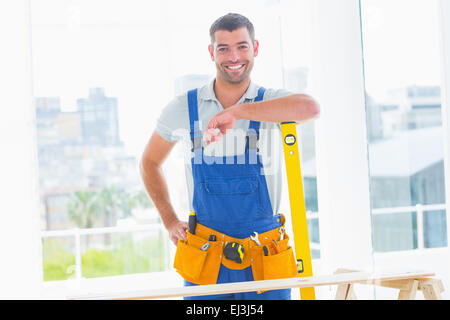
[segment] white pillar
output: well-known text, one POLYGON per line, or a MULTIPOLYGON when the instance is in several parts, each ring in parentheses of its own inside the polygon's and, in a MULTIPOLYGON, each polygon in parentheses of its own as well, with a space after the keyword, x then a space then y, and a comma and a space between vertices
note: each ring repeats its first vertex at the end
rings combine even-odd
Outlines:
POLYGON ((441 53, 441 63, 442 67, 441 78, 441 91, 442 115, 444 139, 444 165, 446 196, 446 210, 447 232, 447 248, 450 248, 449 244, 450 242, 450 212, 448 204, 450 200, 450 1, 446 0, 440 0, 439 13, 440 11, 441 53))
MULTIPOLYGON (((321 268, 324 273, 334 272, 338 268, 347 268, 372 271, 373 263, 372 250, 368 155, 364 87, 363 56, 361 37, 360 9, 358 0, 313 0, 313 41, 312 94, 318 101, 321 106, 321 115, 316 123, 317 175, 321 252, 321 268)), ((371 294, 367 292, 369 299, 371 294)))
POLYGON ((40 252, 37 169, 37 164, 34 115, 32 100, 30 4, 29 0, 8 0, 0 2, 0 41, 1 45, 0 56, 0 104, 2 113, 0 117, 0 143, 1 149, 0 172, 0 206, 1 210, 0 221, 0 299, 18 299, 38 298, 42 275, 40 256, 40 252))

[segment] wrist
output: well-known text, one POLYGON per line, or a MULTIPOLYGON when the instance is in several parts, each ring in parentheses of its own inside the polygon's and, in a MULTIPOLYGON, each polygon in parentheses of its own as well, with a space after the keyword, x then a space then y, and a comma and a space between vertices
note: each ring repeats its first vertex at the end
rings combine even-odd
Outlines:
POLYGON ((163 221, 164 227, 165 225, 166 230, 170 231, 174 226, 178 224, 179 220, 176 216, 175 218, 173 218, 169 220, 163 221))
POLYGON ((239 120, 244 119, 243 111, 244 105, 245 104, 237 104, 232 107, 231 110, 235 119, 235 120, 239 120))

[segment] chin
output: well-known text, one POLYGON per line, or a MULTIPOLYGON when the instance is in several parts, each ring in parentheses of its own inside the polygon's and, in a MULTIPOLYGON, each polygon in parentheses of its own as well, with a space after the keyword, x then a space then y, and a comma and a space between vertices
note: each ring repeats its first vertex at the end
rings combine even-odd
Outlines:
POLYGON ((234 84, 238 84, 243 82, 244 81, 248 79, 250 74, 246 72, 240 77, 238 78, 232 78, 228 76, 228 74, 223 78, 230 83, 234 84))

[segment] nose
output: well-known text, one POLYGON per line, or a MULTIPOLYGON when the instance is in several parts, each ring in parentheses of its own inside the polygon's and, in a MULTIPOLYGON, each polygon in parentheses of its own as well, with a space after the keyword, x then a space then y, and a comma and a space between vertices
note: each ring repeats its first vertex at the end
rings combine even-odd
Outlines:
POLYGON ((231 50, 229 50, 229 54, 228 59, 229 60, 232 62, 237 62, 239 59, 240 58, 237 50, 233 49, 231 50))

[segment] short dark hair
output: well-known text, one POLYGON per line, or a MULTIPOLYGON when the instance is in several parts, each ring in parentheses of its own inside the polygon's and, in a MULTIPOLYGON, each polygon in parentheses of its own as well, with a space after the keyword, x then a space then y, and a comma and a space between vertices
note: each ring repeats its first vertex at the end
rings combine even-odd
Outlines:
POLYGON ((225 30, 231 32, 242 27, 246 27, 253 42, 255 39, 255 34, 253 25, 248 18, 242 15, 235 13, 229 13, 219 18, 211 25, 210 30, 211 44, 213 44, 215 40, 215 32, 218 30, 225 30))

